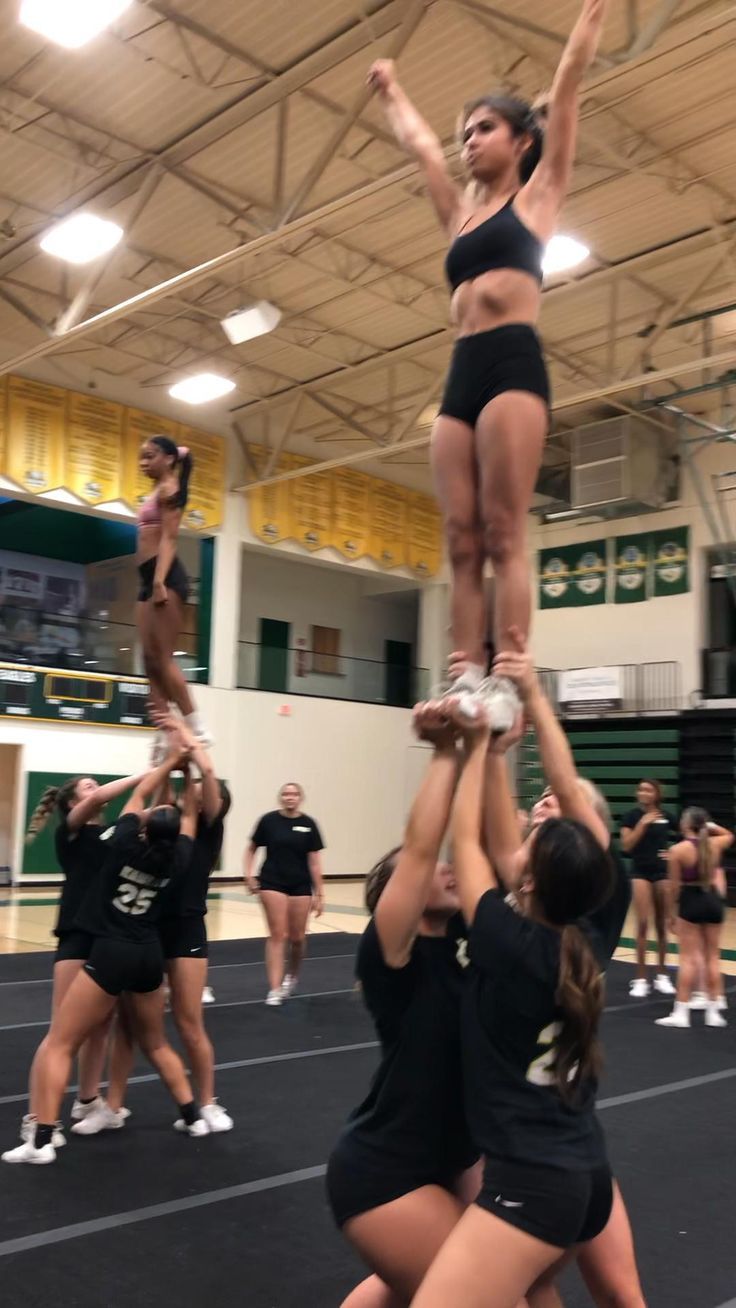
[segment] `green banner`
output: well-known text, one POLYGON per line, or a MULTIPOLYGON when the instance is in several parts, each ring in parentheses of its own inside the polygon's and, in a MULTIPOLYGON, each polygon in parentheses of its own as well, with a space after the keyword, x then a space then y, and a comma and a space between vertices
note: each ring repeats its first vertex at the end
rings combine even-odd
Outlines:
POLYGON ((615 539, 615 592, 614 599, 616 604, 641 602, 647 599, 647 583, 650 537, 646 533, 634 536, 620 536, 615 539))
POLYGON ((606 542, 604 539, 540 551, 538 560, 539 580, 539 605, 541 609, 584 606, 602 604, 606 602, 606 542))
POLYGON ((653 563, 653 596, 658 597, 687 593, 690 589, 689 566, 689 528, 685 526, 651 533, 651 548, 653 563))

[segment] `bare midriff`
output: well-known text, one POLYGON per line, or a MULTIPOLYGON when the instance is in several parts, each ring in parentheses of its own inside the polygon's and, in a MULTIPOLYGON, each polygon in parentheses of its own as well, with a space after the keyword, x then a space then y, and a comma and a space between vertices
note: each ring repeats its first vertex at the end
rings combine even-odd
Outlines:
POLYGON ((524 324, 535 327, 539 316, 541 297, 541 289, 536 279, 528 273, 510 269, 494 269, 459 285, 453 294, 451 302, 451 320, 460 337, 486 332, 505 325, 524 324))
POLYGON ((161 528, 158 524, 143 525, 139 524, 138 529, 136 558, 139 566, 158 555, 161 538, 161 528))

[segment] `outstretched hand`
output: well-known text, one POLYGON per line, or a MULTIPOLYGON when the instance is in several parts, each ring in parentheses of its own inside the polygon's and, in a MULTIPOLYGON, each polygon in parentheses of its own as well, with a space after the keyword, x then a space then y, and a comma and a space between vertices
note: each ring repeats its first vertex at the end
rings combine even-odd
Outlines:
POLYGON ((431 744, 436 748, 453 748, 458 735, 458 729, 448 713, 448 701, 443 699, 418 703, 413 710, 413 728, 419 739, 431 744))
POLYGON ((489 745, 489 753, 496 755, 504 755, 520 741, 526 730, 526 721, 523 713, 519 713, 511 729, 499 736, 492 736, 489 745))
POLYGON ((537 680, 532 655, 528 652, 526 641, 518 627, 511 627, 508 633, 512 648, 500 652, 495 658, 493 664, 494 676, 507 678, 516 686, 521 698, 525 701, 531 696, 537 685, 537 680))
POLYGON ((372 64, 367 76, 368 85, 379 95, 386 95, 396 83, 395 65, 393 59, 378 59, 372 64))

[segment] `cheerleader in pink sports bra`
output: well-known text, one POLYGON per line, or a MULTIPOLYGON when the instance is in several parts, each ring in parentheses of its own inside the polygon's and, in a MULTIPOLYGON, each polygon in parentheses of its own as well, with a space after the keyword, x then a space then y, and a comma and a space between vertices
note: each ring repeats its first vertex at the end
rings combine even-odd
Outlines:
MULTIPOLYGON (((154 715, 169 715, 171 702, 180 710, 193 734, 207 748, 213 741, 194 704, 188 684, 173 656, 183 624, 183 609, 188 597, 188 576, 176 553, 176 544, 183 510, 187 502, 192 460, 189 450, 178 446, 166 436, 156 434, 141 446, 140 466, 143 473, 153 481, 155 487, 139 508, 137 560, 140 578, 137 608, 137 623, 143 651, 145 672, 150 684, 149 708, 154 715)), ((156 756, 164 740, 160 732, 153 749, 156 756)))

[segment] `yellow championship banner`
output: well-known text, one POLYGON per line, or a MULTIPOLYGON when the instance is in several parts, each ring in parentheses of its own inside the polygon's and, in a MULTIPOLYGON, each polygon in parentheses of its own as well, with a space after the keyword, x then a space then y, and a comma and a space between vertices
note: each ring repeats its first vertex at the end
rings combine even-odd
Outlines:
MULTIPOLYGON (((261 487, 257 486, 248 491, 248 501, 250 526, 254 536, 265 543, 272 544, 288 538, 290 527, 290 502, 288 482, 281 482, 269 486, 261 487)), ((260 474, 264 472, 268 462, 268 451, 255 445, 250 445, 250 450, 257 463, 260 474)), ((276 473, 290 470, 292 463, 289 455, 281 454, 272 471, 276 473)))
POLYGON ((333 471, 333 516, 331 545, 349 559, 361 558, 369 552, 370 495, 371 478, 367 475, 348 468, 340 468, 333 471))
MULTIPOLYGON (((327 472, 313 475, 306 475, 286 483, 289 491, 289 536, 311 552, 331 544, 333 516, 333 490, 331 473, 327 472)), ((312 460, 298 455, 292 455, 290 461, 292 469, 307 467, 312 460)))
POLYGON ((38 493, 61 487, 63 478, 63 449, 66 421, 66 390, 18 377, 10 377, 8 381, 7 414, 7 438, 4 466, 6 475, 27 491, 38 493))
POLYGON ((117 500, 121 494, 121 462, 124 410, 120 405, 91 395, 70 392, 67 396, 67 423, 65 451, 64 487, 88 503, 95 504, 117 500))
POLYGON ((222 526, 224 506, 225 464, 225 444, 221 438, 184 425, 179 425, 176 443, 189 449, 193 460, 193 471, 189 488, 189 501, 184 514, 184 525, 200 530, 222 526))
POLYGON ((442 540, 441 517, 437 504, 432 497, 416 492, 409 492, 408 501, 408 561, 410 568, 421 576, 428 577, 436 575, 440 568, 442 559, 442 540))
POLYGON ((122 498, 130 507, 135 508, 152 492, 153 483, 141 473, 139 466, 140 449, 143 443, 153 435, 164 435, 178 445, 179 424, 171 420, 140 410, 130 408, 125 411, 125 427, 123 443, 123 459, 122 498))
POLYGON ((369 553, 382 567, 389 568, 404 566, 407 562, 407 516, 409 492, 405 488, 383 480, 371 479, 370 502, 370 540, 369 553))

